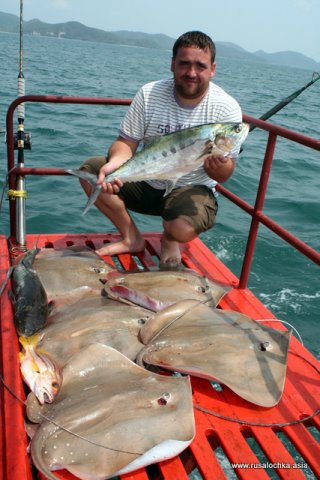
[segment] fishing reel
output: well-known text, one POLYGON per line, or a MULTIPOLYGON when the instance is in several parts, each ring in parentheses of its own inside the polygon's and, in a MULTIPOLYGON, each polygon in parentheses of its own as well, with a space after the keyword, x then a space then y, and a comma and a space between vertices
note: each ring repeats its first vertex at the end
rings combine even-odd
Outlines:
POLYGON ((31 133, 23 132, 17 132, 15 133, 14 134, 14 149, 18 149, 21 148, 27 150, 31 150, 32 143, 31 140, 31 133))

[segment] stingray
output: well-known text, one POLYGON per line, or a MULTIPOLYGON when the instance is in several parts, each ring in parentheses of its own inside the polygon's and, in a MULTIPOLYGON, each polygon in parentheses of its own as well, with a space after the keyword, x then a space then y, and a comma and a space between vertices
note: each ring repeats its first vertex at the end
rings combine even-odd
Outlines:
POLYGON ((52 402, 57 393, 62 381, 61 370, 74 354, 79 352, 84 348, 93 343, 100 343, 111 346, 124 354, 133 361, 143 346, 138 337, 140 328, 149 318, 150 312, 138 306, 128 306, 97 294, 82 298, 75 304, 64 306, 49 317, 49 324, 37 334, 27 339, 20 338, 24 350, 20 353, 21 372, 25 381, 41 403, 45 402, 52 402))
POLYGON ((216 306, 220 300, 230 288, 229 286, 214 282, 192 270, 187 269, 183 271, 152 271, 132 273, 121 273, 116 271, 108 273, 106 280, 105 290, 110 297, 140 305, 155 312, 159 311, 176 302, 183 299, 207 300, 212 306, 216 306))
POLYGON ((224 384, 241 397, 255 404, 266 407, 271 407, 279 403, 284 387, 288 349, 291 332, 279 331, 265 326, 238 312, 211 308, 202 303, 190 300, 179 302, 157 314, 141 328, 140 336, 145 346, 139 354, 136 362, 141 365, 147 364, 163 367, 167 369, 204 378, 224 384))
POLYGON ((46 291, 49 300, 54 300, 58 298, 64 297, 70 302, 73 294, 75 300, 91 290, 99 291, 102 287, 100 280, 105 277, 107 273, 115 268, 102 260, 94 251, 87 247, 69 247, 64 249, 56 250, 52 248, 46 248, 41 250, 36 257, 33 265, 46 291))
POLYGON ((27 414, 30 421, 40 423, 31 441, 31 456, 36 467, 49 479, 57 480, 50 471, 65 468, 77 477, 86 480, 101 480, 132 471, 147 465, 171 458, 182 452, 192 441, 195 431, 190 381, 189 377, 168 377, 149 372, 135 364, 114 349, 100 344, 94 344, 74 355, 63 371, 64 383, 54 403, 40 406, 32 393, 27 398, 27 414))

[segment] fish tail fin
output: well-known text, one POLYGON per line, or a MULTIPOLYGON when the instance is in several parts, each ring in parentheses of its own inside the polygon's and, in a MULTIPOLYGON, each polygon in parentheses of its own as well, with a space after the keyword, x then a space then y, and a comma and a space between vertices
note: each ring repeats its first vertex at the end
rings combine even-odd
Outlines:
POLYGON ((87 202, 83 212, 82 215, 85 215, 91 207, 95 202, 99 195, 101 191, 101 186, 97 184, 97 176, 91 173, 84 170, 70 169, 65 169, 66 172, 79 178, 87 181, 93 188, 93 190, 87 202))
POLYGON ((82 213, 82 215, 85 215, 97 199, 101 191, 101 186, 96 184, 95 185, 91 194, 82 213))

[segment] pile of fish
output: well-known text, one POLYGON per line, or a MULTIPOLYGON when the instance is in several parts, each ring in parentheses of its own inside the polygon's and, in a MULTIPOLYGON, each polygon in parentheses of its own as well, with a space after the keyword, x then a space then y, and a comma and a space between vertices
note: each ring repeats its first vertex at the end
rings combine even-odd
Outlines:
POLYGON ((228 286, 213 282, 188 269, 177 272, 154 271, 131 273, 120 272, 106 263, 90 249, 69 247, 61 250, 33 248, 14 268, 13 277, 16 311, 15 320, 22 348, 20 353, 21 373, 31 391, 27 399, 28 432, 31 438, 31 456, 36 467, 51 480, 56 478, 52 471, 65 468, 81 479, 106 479, 176 456, 192 442, 195 432, 190 375, 220 382, 248 401, 264 407, 271 407, 278 403, 283 391, 290 334, 269 328, 240 313, 216 308, 220 300, 229 290, 228 286), (44 294, 28 297, 25 276, 44 294), (42 312, 37 323, 37 315, 24 315, 28 301, 35 312, 42 312), (164 370, 183 374, 170 376, 161 374, 164 370), (45 302, 48 310, 42 310, 45 302))

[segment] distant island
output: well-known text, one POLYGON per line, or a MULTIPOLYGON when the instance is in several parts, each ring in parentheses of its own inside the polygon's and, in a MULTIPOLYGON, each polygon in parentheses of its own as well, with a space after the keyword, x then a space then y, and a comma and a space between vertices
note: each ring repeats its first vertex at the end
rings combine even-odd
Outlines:
MULTIPOLYGON (((163 34, 149 34, 141 32, 134 32, 125 30, 110 32, 99 29, 88 27, 78 22, 73 21, 69 22, 54 24, 49 24, 36 19, 23 22, 23 27, 24 33, 30 35, 45 36, 88 41, 104 43, 125 45, 159 49, 167 49, 171 50, 175 39, 163 34)), ((320 63, 298 52, 288 51, 279 52, 270 54, 260 50, 253 53, 247 51, 234 43, 217 41, 217 58, 224 58, 242 60, 259 63, 264 63, 306 69, 316 71, 320 69, 320 63)), ((0 11, 0 32, 19 33, 20 21, 18 16, 0 11)))

